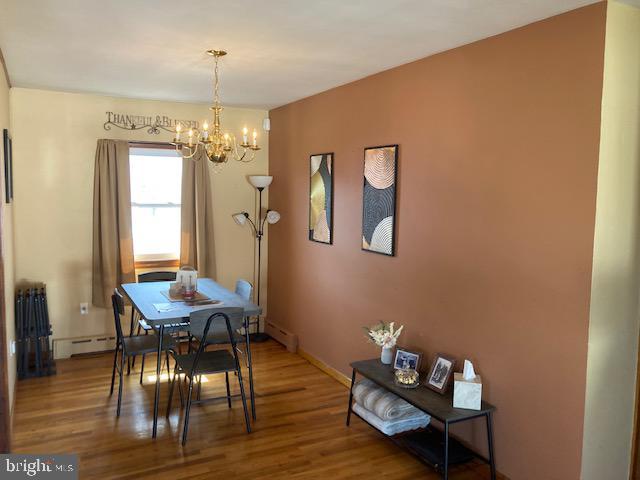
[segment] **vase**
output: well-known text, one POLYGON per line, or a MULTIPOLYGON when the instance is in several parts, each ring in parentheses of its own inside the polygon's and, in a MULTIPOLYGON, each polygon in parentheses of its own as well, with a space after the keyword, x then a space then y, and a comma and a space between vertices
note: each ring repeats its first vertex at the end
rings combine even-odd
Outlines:
POLYGON ((393 356, 392 353, 393 348, 383 347, 381 350, 381 354, 380 359, 383 364, 387 364, 387 365, 392 363, 393 356))

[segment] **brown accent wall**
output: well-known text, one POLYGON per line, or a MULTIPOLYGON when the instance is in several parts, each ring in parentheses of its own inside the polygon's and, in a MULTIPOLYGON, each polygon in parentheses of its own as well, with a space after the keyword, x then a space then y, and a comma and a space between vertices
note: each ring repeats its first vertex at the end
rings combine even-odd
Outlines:
MULTIPOLYGON (((579 479, 582 442, 588 323, 600 122, 606 4, 599 3, 381 73, 271 111, 270 172, 274 177, 269 205, 282 213, 282 221, 269 230, 269 318, 299 335, 302 349, 347 374, 351 360, 378 356, 378 348, 366 343, 361 327, 382 319, 406 325, 401 343, 428 353, 442 352, 473 360, 484 379, 484 397, 496 405, 495 431, 498 468, 513 479, 579 479), (397 257, 391 258, 361 251, 363 147, 399 143, 397 257), (308 156, 324 152, 335 152, 334 246, 308 241, 308 156)), ((479 423, 463 434, 482 444, 484 427, 479 423)))

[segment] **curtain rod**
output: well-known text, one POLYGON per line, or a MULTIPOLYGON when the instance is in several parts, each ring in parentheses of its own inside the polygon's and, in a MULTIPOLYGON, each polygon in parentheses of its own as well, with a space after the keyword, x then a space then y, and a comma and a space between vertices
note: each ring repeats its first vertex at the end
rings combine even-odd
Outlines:
POLYGON ((141 141, 140 141, 129 141, 129 147, 140 147, 147 148, 151 147, 163 149, 170 149, 172 150, 176 148, 173 144, 166 142, 141 141))

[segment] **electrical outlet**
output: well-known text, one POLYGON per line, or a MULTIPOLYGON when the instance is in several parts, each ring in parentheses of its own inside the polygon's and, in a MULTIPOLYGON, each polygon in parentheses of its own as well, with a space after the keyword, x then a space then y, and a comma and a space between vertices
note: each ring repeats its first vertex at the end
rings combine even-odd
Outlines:
POLYGON ((10 351, 12 356, 16 354, 16 341, 14 340, 11 341, 10 351))
POLYGON ((87 315, 88 313, 89 308, 88 303, 81 303, 80 306, 80 314, 83 315, 87 315))

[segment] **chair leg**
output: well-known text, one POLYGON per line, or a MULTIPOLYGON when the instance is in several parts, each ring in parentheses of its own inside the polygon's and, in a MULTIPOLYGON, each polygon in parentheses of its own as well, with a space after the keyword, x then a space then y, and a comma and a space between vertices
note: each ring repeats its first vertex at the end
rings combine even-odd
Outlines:
POLYGON ((248 366, 249 376, 249 382, 252 418, 255 422, 256 418, 256 412, 255 397, 253 375, 253 371, 252 358, 250 344, 250 338, 247 330, 245 339, 246 341, 246 357, 248 366))
POLYGON ((168 402, 167 407, 166 417, 168 418, 170 415, 170 409, 171 411, 173 393, 175 381, 177 370, 177 363, 174 372, 173 379, 170 378, 170 385, 168 402))
MULTIPOLYGON (((249 416, 245 392, 242 377, 240 364, 237 353, 234 348, 232 348, 234 352, 235 366, 242 400, 246 426, 247 433, 251 433, 251 429, 249 416)), ((236 347, 233 344, 232 347, 236 347)))
POLYGON ((184 423, 182 439, 182 445, 185 446, 186 444, 188 431, 190 411, 192 401, 193 385, 193 378, 190 378, 189 387, 188 397, 186 406, 184 423))
POLYGON ((178 380, 177 378, 178 384, 178 388, 180 399, 181 404, 181 408, 184 408, 185 404, 184 400, 184 396, 182 386, 182 382, 180 378, 180 374, 178 372, 178 380))
POLYGON ((114 359, 113 366, 111 383, 110 394, 111 395, 113 394, 115 377, 115 373, 117 364, 117 359, 119 348, 119 344, 117 344, 116 347, 114 354, 114 359))
POLYGON ((141 367, 140 380, 140 384, 144 383, 143 382, 144 365, 145 359, 145 354, 142 354, 141 367))
POLYGON ((170 366, 169 353, 167 349, 165 352, 165 356, 167 368, 167 374, 169 377, 170 373, 170 366))
POLYGON ((200 400, 201 398, 201 383, 202 377, 200 374, 198 377, 198 385, 197 396, 197 400, 200 400))
POLYGON ((119 390, 118 394, 117 413, 117 417, 120 417, 121 405, 123 385, 123 376, 124 370, 125 356, 124 351, 121 351, 121 356, 119 376, 119 390))
POLYGON ((226 388, 227 393, 228 407, 231 408, 232 406, 231 401, 231 397, 229 380, 229 376, 228 372, 225 372, 226 388))

